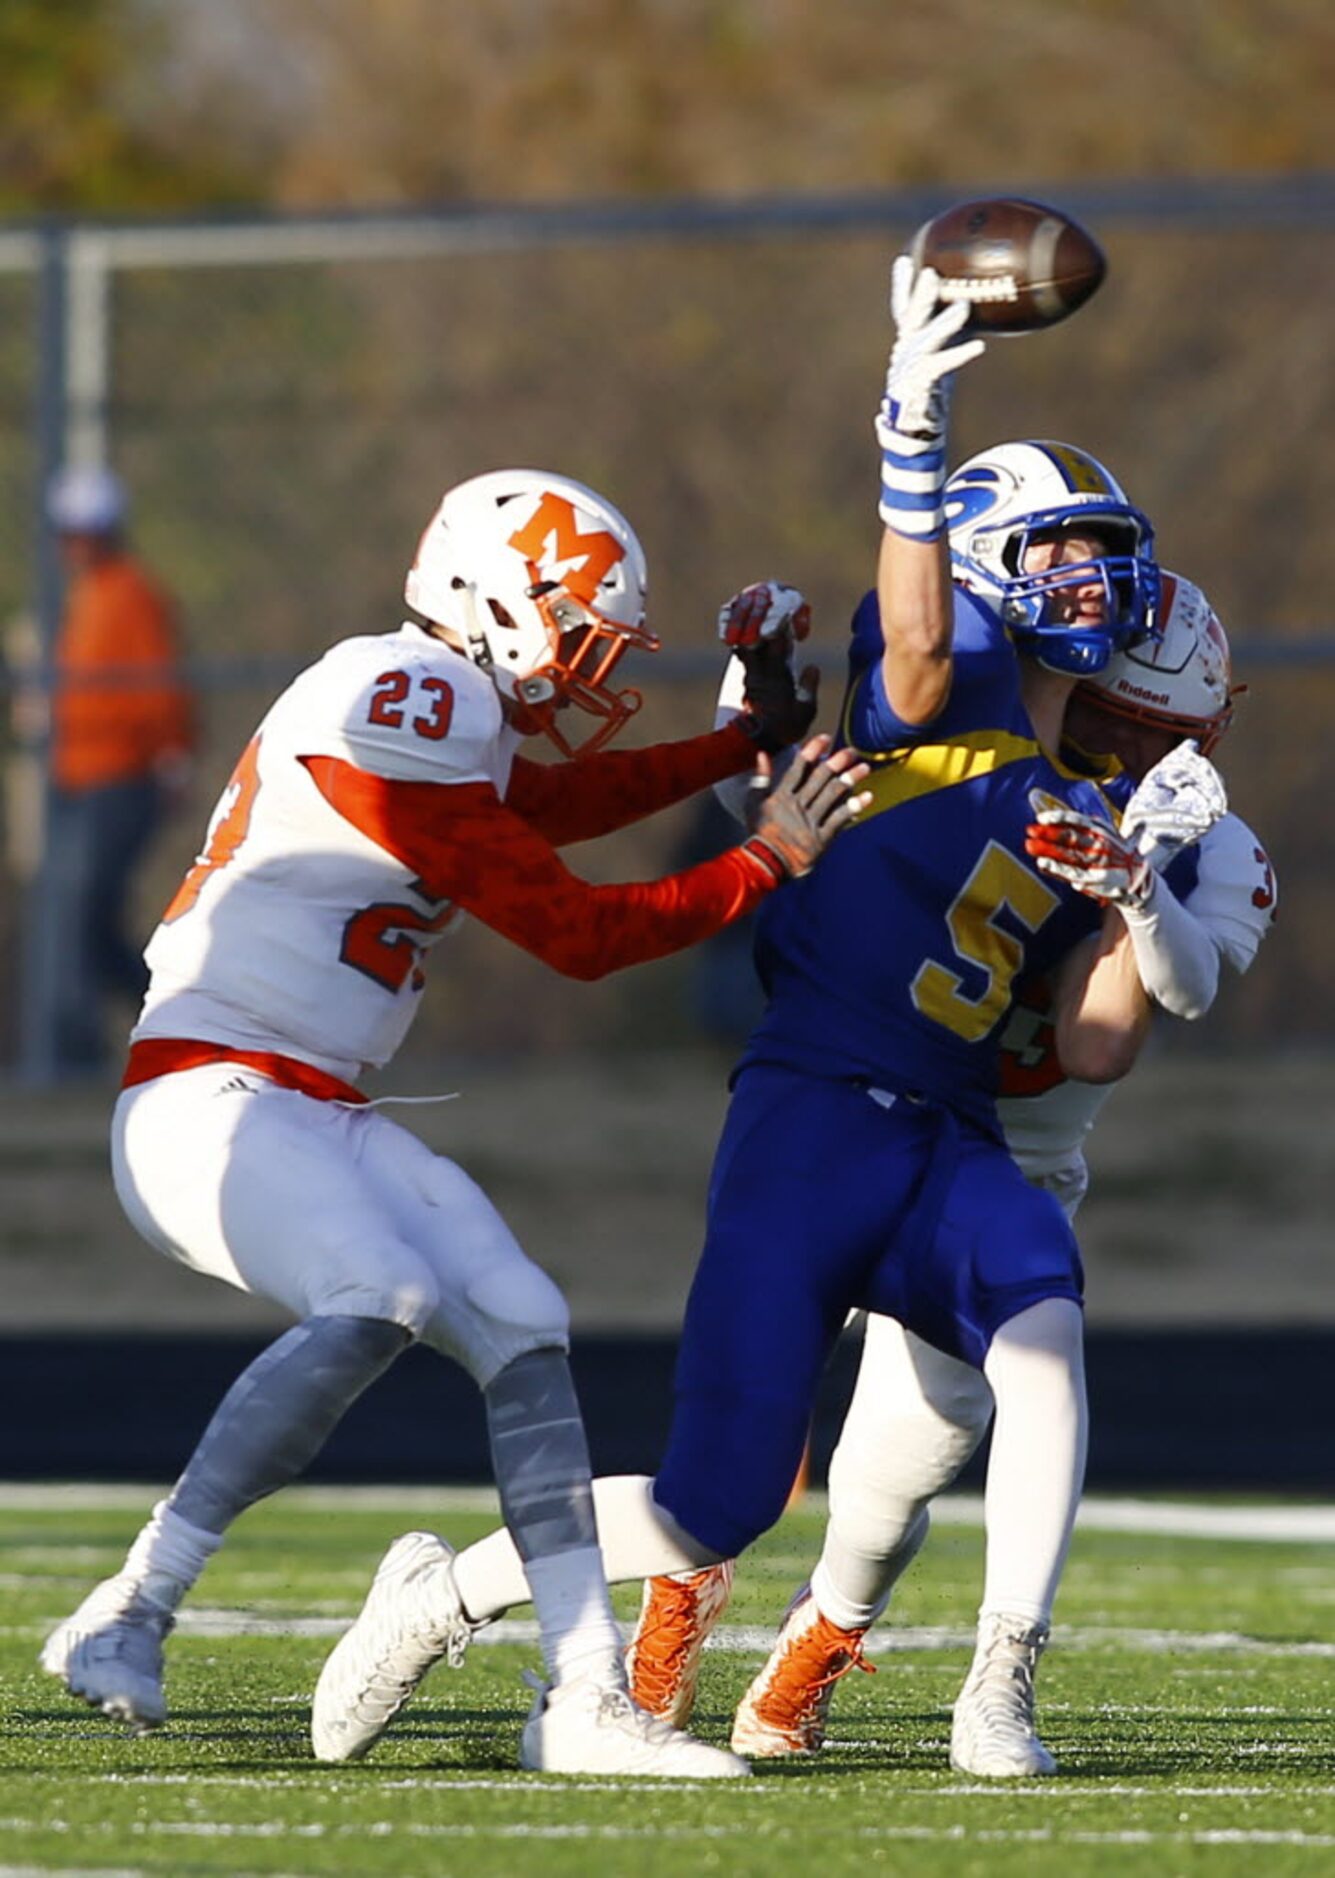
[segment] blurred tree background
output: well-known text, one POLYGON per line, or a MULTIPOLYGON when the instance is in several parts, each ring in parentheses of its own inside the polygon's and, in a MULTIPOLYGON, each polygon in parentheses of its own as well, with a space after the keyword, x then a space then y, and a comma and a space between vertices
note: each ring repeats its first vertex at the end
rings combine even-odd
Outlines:
POLYGON ((983 182, 1003 170, 1012 181, 1319 171, 1330 163, 1330 101, 1335 85, 1335 10, 1318 0, 1014 0, 846 0, 820 8, 799 0, 375 0, 42 0, 8 0, 0 13, 0 211, 106 212, 268 205, 292 209, 669 194, 709 194, 983 182))

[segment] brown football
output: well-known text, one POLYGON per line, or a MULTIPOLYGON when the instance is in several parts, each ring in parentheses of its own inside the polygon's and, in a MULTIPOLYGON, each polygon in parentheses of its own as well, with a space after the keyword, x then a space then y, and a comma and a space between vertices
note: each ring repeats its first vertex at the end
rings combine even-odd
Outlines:
POLYGON ((1059 209, 1022 198, 995 198, 960 202, 937 215, 918 230, 909 249, 917 266, 932 266, 941 277, 944 300, 967 299, 972 310, 965 331, 988 335, 1014 335, 1037 331, 1065 319, 1092 296, 1106 276, 1107 262, 1099 243, 1078 223, 1059 209))

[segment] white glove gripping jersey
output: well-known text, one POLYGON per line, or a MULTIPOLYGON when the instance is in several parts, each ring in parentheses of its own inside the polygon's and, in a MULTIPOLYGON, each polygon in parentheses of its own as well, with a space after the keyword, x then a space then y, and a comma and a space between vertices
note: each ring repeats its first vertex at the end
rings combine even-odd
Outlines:
POLYGON ((429 899, 408 868, 337 812, 320 792, 302 758, 331 757, 377 776, 410 782, 491 784, 503 798, 520 736, 504 724, 497 694, 487 675, 419 627, 407 623, 395 632, 343 640, 293 682, 267 713, 215 808, 206 843, 145 950, 152 981, 132 1039, 187 1038, 295 1056, 347 1081, 391 1058, 411 1024, 424 986, 421 959, 457 914, 450 902, 429 899))
MULTIPOLYGON (((1025 1175, 1038 1184, 1083 1179, 1083 1142, 1115 1084, 1090 1084, 1063 1079, 1057 1062, 1053 1029, 1047 1013, 1022 1002, 1015 1006, 1002 1037, 1003 1093, 996 1106, 1008 1145, 1025 1175)), ((1183 896, 1183 904, 1213 939, 1221 958, 1241 974, 1248 969, 1274 917, 1276 886, 1270 860, 1250 829, 1235 815, 1227 812, 1198 843, 1195 883, 1183 896)))

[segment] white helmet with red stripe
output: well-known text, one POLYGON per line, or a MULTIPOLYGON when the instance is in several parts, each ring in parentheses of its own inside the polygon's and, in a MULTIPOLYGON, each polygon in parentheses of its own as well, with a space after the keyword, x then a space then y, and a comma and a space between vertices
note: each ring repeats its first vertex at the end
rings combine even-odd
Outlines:
POLYGON ((1231 723, 1235 700, 1247 687, 1231 685, 1231 662, 1227 637, 1205 594, 1193 582, 1164 570, 1161 575, 1160 636, 1117 653, 1100 673, 1082 682, 1080 689, 1098 701, 1100 707, 1125 718, 1194 739, 1207 757, 1231 723))
POLYGON ((559 708, 569 702, 599 719, 598 729, 577 746, 584 753, 607 742, 641 704, 637 691, 612 691, 606 681, 628 646, 656 651, 659 642, 644 626, 646 567, 642 547, 626 519, 607 500, 571 478, 520 468, 482 474, 448 490, 422 536, 404 591, 409 606, 446 630, 510 703, 510 719, 526 732, 544 731, 566 756, 577 752, 556 721, 559 708))

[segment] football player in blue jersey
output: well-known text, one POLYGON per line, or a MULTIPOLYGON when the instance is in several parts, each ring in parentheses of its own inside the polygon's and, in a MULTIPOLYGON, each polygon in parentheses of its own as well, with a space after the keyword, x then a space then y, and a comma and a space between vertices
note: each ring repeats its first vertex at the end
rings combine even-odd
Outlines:
MULTIPOLYGON (((742 1055, 710 1185, 706 1239, 683 1325, 672 1430, 659 1474, 595 1482, 599 1538, 610 1580, 654 1574, 680 1608, 647 1611, 631 1656, 635 1685, 645 1700, 703 1599, 727 1595, 719 1570, 780 1517, 801 1456, 819 1375, 850 1309, 882 1312, 987 1379, 999 1407, 996 1439, 1028 1452, 1039 1428, 1050 1462, 1030 1499, 1026 1573, 1048 1599, 1062 1568, 1083 1475, 1085 1442, 1080 1260, 1070 1225, 1053 1197, 1027 1184, 1005 1147, 995 1115, 998 1045, 1020 972, 1055 972, 1057 1044, 1066 1073, 1094 1082, 1116 1079, 1135 1051, 1122 1022, 1126 970, 1109 915, 1068 880, 1041 873, 1026 850, 1042 814, 1076 814, 1080 829, 1114 822, 1097 781, 1061 758, 1062 712, 1076 681, 1154 633, 1159 580, 1150 525, 1099 462, 1067 444, 1003 445, 946 478, 946 381, 984 347, 959 335, 967 307, 939 307, 937 276, 900 258, 891 289, 897 332, 880 412, 882 541, 877 586, 855 616, 842 735, 870 764, 871 806, 809 874, 774 894, 756 946, 768 1007, 742 1055)), ((432 1573, 405 1595, 389 1561, 321 1677, 315 1700, 322 1733, 358 1755, 374 1741, 445 1646, 528 1596, 518 1554, 502 1531, 455 1557, 441 1540, 432 1573)), ((754 622, 743 603, 725 635, 744 645, 754 622)))
MULTIPOLYGON (((1177 575, 1163 574, 1163 638, 1122 653, 1074 692, 1064 724, 1071 743, 1118 756, 1126 775, 1111 787, 1125 803, 1119 831, 1052 818, 1031 840, 1040 862, 1119 910, 1122 948, 1136 960, 1126 1021, 1132 1035, 1146 1028, 1155 1009, 1198 1020, 1212 1005, 1223 964, 1245 972, 1274 919, 1274 873, 1256 836, 1227 806, 1222 782, 1207 759, 1231 719, 1234 700, 1227 639, 1202 590, 1177 575)), ((735 1752, 765 1756, 811 1754, 824 1743, 832 1691, 844 1673, 864 1663, 863 1640, 926 1534, 929 1501, 951 1481, 982 1439, 994 1407, 987 1377, 892 1320, 869 1315, 858 1380, 829 1472, 830 1514, 821 1559, 788 1608, 770 1656, 743 1696, 732 1734, 735 1752)), ((985 1778, 1025 1778, 1057 1771, 1035 1725, 1034 1675, 1049 1633, 1052 1584, 1031 1569, 1031 1502, 1050 1465, 1044 1428, 1031 1425, 1027 1454, 1006 1433, 988 1475, 985 1505, 986 1573, 974 1660, 954 1708, 949 1756, 956 1769, 985 1778)), ((1067 1080, 1052 1044, 1046 985, 1029 981, 1003 1034, 998 1110, 1008 1144, 1026 1178, 1051 1192, 1072 1218, 1088 1185, 1083 1143, 1111 1087, 1067 1080)), ((1012 1392, 1008 1415, 1024 1414, 1024 1391, 1012 1392)), ((682 1592, 654 1588, 653 1600, 681 1602, 682 1592)), ((679 1652, 677 1678, 690 1672, 679 1652)))

